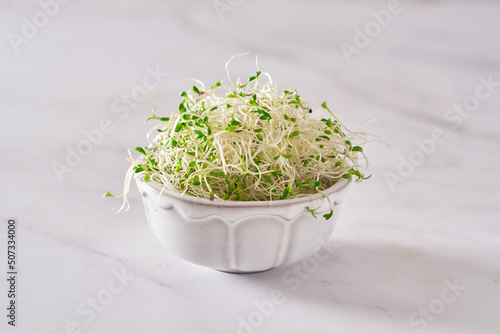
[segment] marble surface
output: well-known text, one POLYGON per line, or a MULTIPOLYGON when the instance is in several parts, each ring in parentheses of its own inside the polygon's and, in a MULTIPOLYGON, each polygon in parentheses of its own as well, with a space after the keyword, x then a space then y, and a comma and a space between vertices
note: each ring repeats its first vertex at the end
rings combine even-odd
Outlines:
MULTIPOLYGON (((8 216, 18 220, 18 291, 16 328, 6 324, 7 284, 3 277, 0 284, 1 333, 439 333, 500 333, 500 264, 499 151, 500 61, 500 3, 493 1, 293 1, 72 1, 63 3, 3 0, 0 4, 0 38, 1 182, 0 268, 6 272, 6 228, 8 216), (355 129, 374 118, 379 121, 366 129, 392 144, 392 150, 373 142, 365 148, 371 159, 372 180, 353 186, 324 256, 291 266, 251 275, 228 274, 192 265, 165 253, 148 229, 138 191, 133 189, 129 213, 117 215, 110 210, 119 206, 118 201, 99 197, 106 191, 119 192, 127 166, 126 148, 144 145, 148 124, 143 123, 153 107, 166 114, 177 105, 179 91, 190 84, 183 77, 195 77, 211 83, 225 77, 224 64, 234 54, 251 50, 260 56, 260 69, 271 73, 281 87, 294 87, 316 105, 326 99, 348 126, 355 129), (88 154, 80 159, 68 157, 78 147, 88 154), (95 144, 85 147, 84 141, 93 134, 95 144), (54 172, 54 166, 65 165, 64 172, 54 172), (371 37, 360 34, 366 27, 371 37)), ((242 59, 233 70, 243 73, 254 66, 252 59, 242 59)))

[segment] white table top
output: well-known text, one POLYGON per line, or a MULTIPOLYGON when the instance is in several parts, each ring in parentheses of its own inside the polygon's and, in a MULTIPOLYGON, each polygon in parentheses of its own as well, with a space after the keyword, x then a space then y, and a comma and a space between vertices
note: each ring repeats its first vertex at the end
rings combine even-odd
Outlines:
MULTIPOLYGON (((0 93, 2 162, 0 166, 1 218, 0 266, 6 277, 7 218, 17 218, 17 327, 6 325, 7 282, 0 279, 1 333, 398 333, 500 333, 500 266, 499 149, 500 63, 500 3, 493 1, 401 1, 399 6, 383 1, 180 1, 72 2, 56 5, 47 0, 50 18, 37 3, 1 2, 0 18, 0 93), (228 274, 192 265, 164 252, 148 229, 139 194, 134 187, 130 197, 132 209, 124 215, 111 212, 120 202, 99 197, 108 190, 119 194, 127 166, 126 148, 144 145, 150 110, 156 106, 159 113, 167 114, 179 104, 178 94, 190 84, 184 77, 196 77, 210 84, 225 77, 224 63, 233 55, 247 50, 258 53, 261 70, 271 73, 281 87, 297 89, 306 99, 318 105, 325 100, 350 128, 356 129, 374 117, 379 121, 366 129, 390 142, 392 150, 374 142, 367 146, 373 178, 351 188, 330 243, 334 254, 309 273, 292 266, 250 275, 228 274), (54 162, 65 164, 69 152, 85 141, 85 133, 100 127, 110 130, 84 156, 61 174, 53 171, 54 162), (160 73, 144 101, 124 103, 129 93, 138 96, 145 77, 156 68, 160 73), (372 37, 355 36, 355 28, 368 29, 372 37), (373 10, 385 26, 375 22, 373 10), (416 141, 427 143, 421 150, 416 141), (278 289, 283 297, 274 298, 278 289)), ((253 72, 253 60, 247 58, 238 63, 253 72)))

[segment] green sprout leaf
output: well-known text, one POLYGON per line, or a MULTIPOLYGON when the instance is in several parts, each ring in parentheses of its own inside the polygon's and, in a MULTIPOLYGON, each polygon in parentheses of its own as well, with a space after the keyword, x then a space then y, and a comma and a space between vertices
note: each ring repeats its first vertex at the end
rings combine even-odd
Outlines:
POLYGON ((230 125, 235 126, 241 126, 241 123, 234 119, 232 119, 230 123, 230 125))
POLYGON ((317 209, 318 208, 314 209, 310 209, 308 205, 306 208, 309 212, 311 212, 312 215, 316 220, 317 218, 315 214, 315 212, 317 209))
POLYGON ((222 85, 220 81, 219 81, 211 87, 212 90, 216 88, 221 86, 222 85))
POLYGON ((205 137, 205 134, 200 130, 195 130, 196 138, 201 138, 205 137))
POLYGON ((330 213, 326 214, 323 215, 323 217, 327 220, 331 219, 333 215, 333 210, 331 209, 330 213))
POLYGON ((361 152, 363 151, 363 148, 359 146, 354 146, 352 149, 352 151, 356 151, 361 152))
POLYGON ((281 198, 284 199, 286 199, 288 196, 290 192, 290 188, 288 187, 286 187, 283 193, 281 198))
POLYGON ((147 154, 143 148, 141 147, 136 147, 135 150, 140 153, 146 156, 147 154))
POLYGON ((295 137, 300 135, 301 133, 301 131, 297 130, 295 131, 293 131, 288 137, 288 139, 291 139, 295 137))
POLYGON ((260 76, 261 72, 259 71, 257 71, 255 76, 251 76, 248 81, 250 82, 256 79, 260 76))

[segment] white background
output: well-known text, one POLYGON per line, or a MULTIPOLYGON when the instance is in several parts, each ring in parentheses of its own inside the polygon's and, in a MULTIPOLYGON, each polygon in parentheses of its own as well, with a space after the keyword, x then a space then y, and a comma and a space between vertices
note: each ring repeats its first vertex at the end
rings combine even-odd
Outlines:
MULTIPOLYGON (((387 1, 222 1, 226 8, 218 12, 212 1, 74 1, 50 9, 52 16, 45 23, 40 3, 3 0, 0 4, 0 148, 1 234, 6 233, 7 217, 18 218, 18 315, 16 329, 6 325, 6 280, 1 278, 0 333, 464 333, 500 333, 500 292, 499 127, 500 86, 469 113, 454 123, 443 118, 448 109, 474 96, 480 77, 500 82, 500 3, 493 1, 403 1, 385 26, 372 33, 368 43, 346 59, 340 48, 342 42, 355 46, 356 27, 362 30, 376 22, 371 11, 388 10, 387 1), (392 145, 392 150, 374 142, 365 149, 371 160, 372 179, 352 187, 330 243, 336 252, 301 280, 296 290, 282 278, 292 266, 252 275, 231 275, 192 265, 165 253, 149 231, 137 189, 131 192, 131 210, 125 214, 113 214, 120 201, 99 197, 107 191, 119 194, 127 166, 127 148, 146 145, 145 133, 152 124, 143 124, 154 106, 164 116, 177 107, 180 92, 191 84, 183 77, 197 77, 210 85, 225 77, 224 63, 234 54, 248 51, 258 53, 261 71, 269 72, 283 89, 291 87, 316 106, 325 100, 348 127, 355 129, 374 118, 379 122, 366 128, 392 145), (58 177, 53 164, 67 164, 68 153, 86 140, 84 133, 98 128, 103 119, 110 119, 114 128, 76 164, 58 177), (130 94, 156 66, 168 75, 125 115, 116 110, 123 94, 130 94), (106 296, 115 274, 125 271, 131 278, 91 317, 89 302, 93 298, 106 296), (269 300, 273 290, 282 290, 285 300, 260 319, 254 301, 269 300), (428 139, 436 129, 443 129, 447 138, 423 156, 415 142, 428 139), (391 187, 386 174, 399 175, 400 162, 414 156, 424 157, 391 187), (39 27, 27 37, 21 32, 35 15, 39 27), (447 282, 456 282, 465 289, 449 295, 447 282), (443 303, 442 291, 455 299, 443 303), (430 308, 427 318, 418 313, 430 308)), ((235 63, 235 75, 250 76, 255 70, 253 58, 245 58, 235 63)), ((6 239, 0 245, 2 273, 5 269, 6 239)))

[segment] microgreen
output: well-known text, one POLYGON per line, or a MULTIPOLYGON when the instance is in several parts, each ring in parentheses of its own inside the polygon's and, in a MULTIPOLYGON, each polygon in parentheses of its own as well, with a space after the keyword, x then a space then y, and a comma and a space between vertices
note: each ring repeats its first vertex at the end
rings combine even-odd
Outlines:
POLYGON ((250 77, 248 81, 250 82, 256 79, 260 76, 261 72, 259 70, 258 72, 257 70, 256 75, 250 77))
POLYGON ((314 209, 310 209, 308 205, 306 208, 307 211, 311 212, 312 216, 317 219, 316 214, 315 216, 315 212, 317 209, 318 208, 314 209))
MULTIPOLYGON (((138 157, 132 156, 133 165, 126 177, 124 192, 126 196, 131 177, 143 177, 145 181, 158 182, 170 189, 213 201, 221 200, 242 201, 275 201, 319 194, 343 178, 349 179, 355 176, 357 180, 368 179, 361 174, 362 162, 366 160, 362 146, 365 142, 365 134, 347 130, 329 109, 325 102, 320 105, 331 114, 332 118, 316 119, 311 116, 312 106, 296 91, 289 90, 279 91, 269 75, 265 74, 267 80, 259 80, 262 72, 258 71, 243 85, 239 79, 235 82, 218 81, 208 89, 199 81, 190 90, 182 92, 178 108, 168 117, 156 115, 156 108, 147 120, 162 122, 154 128, 147 147, 137 147, 138 157)), ((333 210, 330 206, 330 212, 322 215, 327 220, 333 218, 333 210)), ((317 219, 315 212, 320 209, 321 205, 315 209, 305 208, 317 219)), ((124 195, 124 207, 128 203, 124 195)), ((107 192, 106 196, 114 196, 107 192)))
POLYGON ((174 131, 174 132, 178 132, 181 131, 183 124, 180 122, 175 126, 174 131))
POLYGON ((302 133, 298 130, 297 130, 293 132, 289 135, 288 134, 288 139, 291 139, 295 137, 300 135, 302 133))
POLYGON ((219 81, 210 88, 213 90, 216 88, 220 87, 222 85, 220 81, 219 81))
POLYGON ((333 208, 332 210, 331 208, 330 213, 326 214, 323 215, 323 217, 327 220, 331 219, 333 215, 333 208))
POLYGON ((136 147, 135 150, 140 153, 144 155, 148 155, 147 154, 143 148, 141 147, 136 147))

